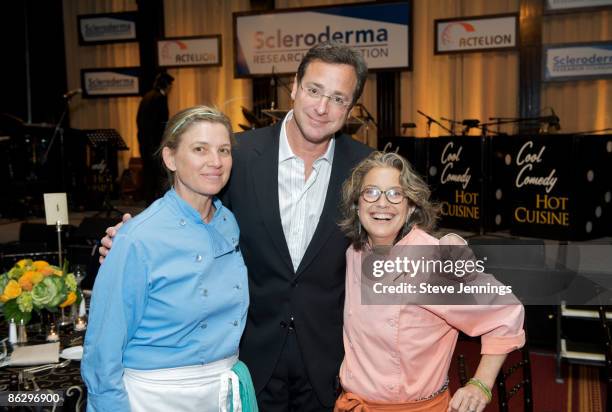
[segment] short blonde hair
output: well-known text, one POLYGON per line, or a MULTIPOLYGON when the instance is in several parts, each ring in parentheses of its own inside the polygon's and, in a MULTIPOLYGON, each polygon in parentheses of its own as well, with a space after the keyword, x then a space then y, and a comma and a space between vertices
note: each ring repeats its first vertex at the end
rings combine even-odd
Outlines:
MULTIPOLYGON (((232 147, 235 147, 235 139, 233 135, 230 119, 223 113, 217 109, 209 106, 199 105, 182 110, 170 118, 167 124, 163 135, 161 144, 156 153, 159 157, 166 146, 172 150, 176 150, 180 143, 182 136, 190 126, 196 123, 204 122, 221 124, 227 129, 232 147)), ((164 168, 167 172, 169 185, 174 185, 174 172, 168 169, 163 161, 160 159, 164 168)))
POLYGON ((395 243, 406 235, 415 225, 428 232, 434 229, 438 216, 439 211, 437 206, 430 202, 430 189, 420 176, 415 172, 407 160, 395 152, 382 152, 378 151, 372 153, 354 168, 350 177, 344 182, 342 190, 341 209, 342 216, 339 226, 349 239, 353 247, 357 250, 361 250, 368 242, 367 232, 360 230, 361 226, 357 212, 359 199, 363 186, 364 179, 368 172, 376 168, 394 168, 400 172, 400 185, 409 203, 414 209, 394 242, 395 243))

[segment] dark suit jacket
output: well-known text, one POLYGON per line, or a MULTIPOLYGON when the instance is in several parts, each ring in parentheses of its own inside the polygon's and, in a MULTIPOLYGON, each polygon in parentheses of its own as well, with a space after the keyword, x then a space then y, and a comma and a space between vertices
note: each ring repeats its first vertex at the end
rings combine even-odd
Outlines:
POLYGON ((293 315, 298 341, 310 380, 321 402, 329 407, 335 400, 335 381, 343 355, 342 331, 345 278, 345 253, 349 243, 338 227, 341 186, 353 167, 372 150, 346 135, 337 135, 331 175, 323 211, 316 230, 297 271, 293 269, 280 218, 278 191, 278 156, 281 121, 274 126, 238 134, 231 179, 226 189, 225 197, 236 217, 241 230, 240 245, 249 273, 250 301, 247 323, 240 349, 240 357, 250 368, 256 391, 260 392, 271 377, 287 335, 287 324, 293 315))

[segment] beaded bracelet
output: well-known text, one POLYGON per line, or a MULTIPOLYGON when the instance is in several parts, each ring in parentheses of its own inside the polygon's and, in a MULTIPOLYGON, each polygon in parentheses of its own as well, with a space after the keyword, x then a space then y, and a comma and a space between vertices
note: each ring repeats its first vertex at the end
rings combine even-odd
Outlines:
POLYGON ((492 399, 492 393, 490 389, 483 382, 476 378, 472 378, 466 383, 478 387, 486 396, 489 403, 492 399))

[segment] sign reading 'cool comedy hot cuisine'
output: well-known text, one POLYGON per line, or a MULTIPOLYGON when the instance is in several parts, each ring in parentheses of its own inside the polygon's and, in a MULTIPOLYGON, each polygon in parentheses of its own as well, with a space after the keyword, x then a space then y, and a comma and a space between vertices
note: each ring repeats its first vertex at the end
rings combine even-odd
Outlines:
POLYGON ((302 9, 286 9, 264 14, 234 13, 235 53, 236 77, 247 77, 274 73, 283 74, 294 74, 304 54, 313 46, 324 41, 333 41, 351 46, 362 53, 370 69, 410 69, 411 63, 410 58, 411 2, 382 2, 302 9))

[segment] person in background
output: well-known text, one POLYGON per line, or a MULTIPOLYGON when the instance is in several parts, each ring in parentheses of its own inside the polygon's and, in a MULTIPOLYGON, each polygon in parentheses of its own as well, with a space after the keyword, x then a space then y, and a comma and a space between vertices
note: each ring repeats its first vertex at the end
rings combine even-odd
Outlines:
POLYGON ((174 78, 166 72, 159 72, 154 81, 153 88, 144 95, 139 105, 137 115, 137 135, 143 167, 143 194, 148 206, 163 193, 163 171, 160 159, 154 154, 160 145, 169 115, 167 96, 171 88, 174 78))
POLYGON ((437 217, 437 209, 429 202, 430 190, 404 158, 395 153, 374 152, 357 166, 343 187, 341 228, 351 240, 351 245, 347 251, 346 291, 343 334, 345 353, 340 372, 343 391, 335 406, 335 412, 360 411, 448 412, 482 412, 491 398, 491 388, 508 353, 523 346, 525 341, 523 328, 524 310, 523 305, 467 305, 397 304, 364 305, 361 286, 363 257, 372 249, 383 246, 409 246, 424 245, 436 248, 440 245, 466 245, 465 241, 456 235, 448 235, 439 240, 428 233, 432 230, 437 217), (481 336, 482 356, 474 377, 451 397, 448 390, 448 372, 459 330, 471 336, 481 336))
MULTIPOLYGON (((240 348, 240 358, 249 366, 257 393, 259 406, 267 412, 285 411, 331 411, 337 396, 339 367, 343 357, 342 336, 342 308, 344 295, 345 253, 349 243, 336 224, 340 217, 338 208, 341 186, 353 167, 371 152, 370 148, 339 132, 362 93, 367 75, 367 67, 360 52, 342 44, 324 42, 311 48, 301 60, 292 88, 293 109, 279 122, 272 126, 242 133, 237 136, 238 144, 234 152, 234 168, 223 197, 225 203, 234 213, 241 229, 240 245, 249 271, 250 304, 247 324, 240 348)), ((111 239, 119 226, 107 229, 107 236, 103 239, 100 254, 104 256, 113 243, 111 239)))
POLYGON ((247 271, 238 245, 239 231, 235 218, 216 196, 228 181, 232 165, 232 134, 230 120, 219 111, 205 106, 197 106, 180 112, 169 121, 160 150, 172 187, 165 195, 123 226, 114 239, 114 245, 98 274, 93 291, 82 362, 82 375, 88 389, 88 411, 148 411, 216 412, 233 404, 233 410, 258 411, 248 369, 237 359, 239 343, 245 326, 249 301, 247 271))

